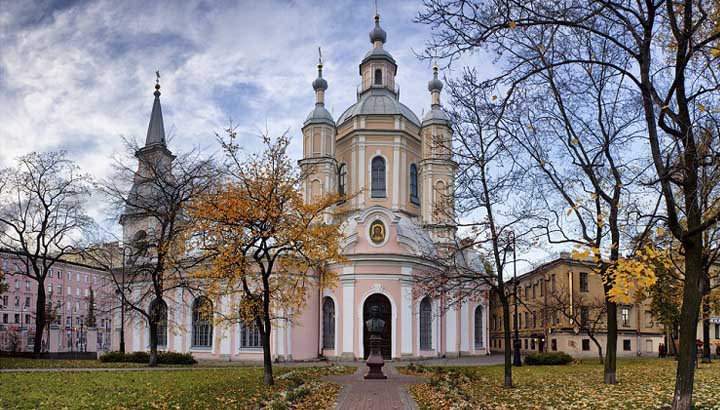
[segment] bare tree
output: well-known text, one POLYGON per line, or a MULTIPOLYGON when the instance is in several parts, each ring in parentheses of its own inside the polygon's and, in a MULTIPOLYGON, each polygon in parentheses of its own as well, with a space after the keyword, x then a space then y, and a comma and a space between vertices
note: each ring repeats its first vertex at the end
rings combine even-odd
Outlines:
POLYGON ((45 282, 47 276, 54 264, 62 259, 72 248, 79 235, 91 224, 91 220, 84 211, 84 203, 90 193, 88 176, 80 172, 78 167, 61 152, 38 153, 34 152, 17 159, 16 167, 3 170, 0 174, 0 245, 17 252, 21 269, 20 274, 37 282, 37 296, 35 312, 35 336, 34 353, 40 353, 46 323, 46 304, 47 298, 45 282))
POLYGON ((193 151, 174 157, 164 146, 148 146, 141 148, 136 144, 128 143, 128 157, 115 162, 112 175, 97 185, 119 217, 126 233, 134 232, 132 237, 126 238, 122 252, 131 251, 121 256, 127 260, 119 270, 117 255, 112 255, 110 251, 85 254, 111 274, 112 280, 125 307, 147 323, 149 330, 150 352, 150 366, 157 366, 158 326, 168 320, 168 301, 173 301, 172 289, 188 288, 187 274, 203 261, 185 247, 183 234, 190 222, 184 208, 193 199, 210 188, 215 181, 216 171, 212 158, 205 158, 197 152, 193 151), (140 162, 137 171, 131 165, 133 156, 140 162))
MULTIPOLYGON (((461 0, 428 0, 419 20, 436 28, 433 46, 442 57, 453 58, 464 52, 486 48, 495 50, 504 57, 511 56, 517 45, 516 32, 539 27, 546 27, 565 37, 567 46, 548 49, 554 63, 539 70, 511 64, 504 66, 504 73, 519 72, 528 80, 549 68, 587 64, 593 67, 606 67, 621 74, 640 105, 643 115, 643 128, 650 146, 646 156, 651 159, 663 197, 667 227, 681 244, 685 255, 683 299, 680 334, 680 352, 672 407, 676 410, 691 408, 694 379, 694 343, 703 286, 703 232, 717 224, 720 214, 717 210, 705 214, 701 212, 699 183, 701 170, 718 168, 717 139, 705 142, 698 131, 704 122, 718 123, 719 112, 705 108, 717 105, 720 86, 717 73, 718 43, 720 32, 717 28, 718 2, 701 0, 621 2, 598 0, 584 2, 495 0, 477 4, 461 0), (607 43, 618 49, 626 58, 609 60, 598 54, 582 58, 563 52, 570 47, 593 47, 607 43)), ((510 84, 502 98, 503 102, 512 97, 515 90, 510 84)))
POLYGON ((427 255, 437 267, 423 272, 416 280, 420 292, 445 300, 447 307, 480 297, 487 290, 491 290, 497 297, 503 310, 502 325, 504 332, 504 387, 512 387, 512 356, 510 300, 516 290, 508 286, 507 277, 510 258, 516 247, 516 236, 521 239, 525 236, 520 231, 525 216, 520 212, 512 213, 513 205, 509 199, 524 171, 512 161, 512 153, 508 146, 510 136, 493 127, 482 89, 475 87, 478 72, 470 69, 465 71, 460 79, 448 81, 451 101, 448 112, 453 129, 453 157, 458 164, 456 190, 438 203, 435 212, 442 214, 456 209, 445 201, 456 201, 457 211, 461 217, 457 220, 451 214, 445 215, 466 236, 457 246, 448 248, 445 253, 427 255))

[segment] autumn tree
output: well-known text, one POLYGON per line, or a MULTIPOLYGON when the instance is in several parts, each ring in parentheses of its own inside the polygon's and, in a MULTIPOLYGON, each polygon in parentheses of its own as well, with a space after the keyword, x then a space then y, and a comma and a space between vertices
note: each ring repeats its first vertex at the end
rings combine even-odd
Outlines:
POLYGON ((90 193, 89 177, 81 172, 76 164, 67 158, 64 152, 49 152, 43 153, 33 152, 17 159, 15 166, 0 171, 0 245, 17 252, 20 269, 19 274, 37 282, 37 294, 35 312, 35 336, 34 353, 39 353, 42 346, 43 332, 47 323, 46 310, 47 297, 45 281, 53 266, 71 250, 75 241, 91 224, 91 220, 85 212, 84 205, 90 193))
POLYGON ((120 157, 114 162, 112 175, 96 185, 98 189, 110 203, 111 209, 128 231, 135 230, 128 237, 122 248, 87 245, 84 249, 83 256, 94 265, 109 273, 122 306, 146 322, 149 328, 150 366, 157 366, 158 326, 168 320, 168 301, 183 302, 174 300, 174 289, 184 289, 187 284, 187 276, 192 269, 203 262, 202 258, 189 252, 185 244, 185 233, 192 225, 192 216, 185 210, 189 203, 212 187, 217 176, 214 160, 196 151, 191 151, 177 155, 171 155, 163 143, 142 147, 131 141, 127 142, 127 157, 120 157), (135 158, 140 163, 136 169, 133 165, 135 158))
MULTIPOLYGON (((503 65, 503 73, 520 72, 528 81, 536 78, 536 74, 565 66, 589 65, 594 68, 602 67, 615 71, 639 104, 643 117, 642 126, 650 148, 641 150, 643 156, 650 159, 663 197, 666 222, 670 232, 681 243, 685 257, 683 297, 680 333, 680 350, 672 408, 678 410, 691 408, 694 377, 694 342, 702 295, 703 232, 717 224, 720 213, 714 210, 706 214, 701 213, 698 183, 703 169, 716 169, 718 164, 717 140, 703 141, 699 128, 708 123, 717 124, 720 112, 715 109, 718 104, 717 60, 720 56, 719 2, 706 0, 619 2, 600 0, 578 2, 494 0, 478 4, 460 0, 427 0, 419 19, 436 28, 431 46, 443 57, 452 59, 467 51, 491 50, 500 54, 502 62, 518 47, 516 32, 545 27, 564 40, 562 46, 547 48, 547 54, 553 57, 552 64, 536 69, 528 68, 524 63, 503 65), (589 48, 595 50, 606 45, 617 49, 623 57, 608 59, 601 53, 580 57, 568 50, 589 48)), ((513 98, 516 89, 509 85, 501 95, 503 101, 513 98)))
POLYGON ((332 218, 333 208, 340 198, 335 193, 303 201, 303 177, 290 160, 287 151, 290 140, 286 134, 274 139, 263 135, 264 150, 260 153, 246 154, 240 149, 235 132, 231 128, 228 137, 220 139, 228 160, 227 177, 212 190, 196 198, 188 209, 193 222, 194 245, 209 262, 207 268, 199 270, 195 276, 203 290, 212 299, 221 299, 225 305, 220 316, 220 321, 243 324, 259 331, 263 349, 264 383, 270 385, 274 384, 270 340, 271 331, 278 321, 291 320, 304 309, 309 289, 332 285, 336 275, 327 268, 328 264, 342 260, 339 243, 341 238, 338 220, 332 218))

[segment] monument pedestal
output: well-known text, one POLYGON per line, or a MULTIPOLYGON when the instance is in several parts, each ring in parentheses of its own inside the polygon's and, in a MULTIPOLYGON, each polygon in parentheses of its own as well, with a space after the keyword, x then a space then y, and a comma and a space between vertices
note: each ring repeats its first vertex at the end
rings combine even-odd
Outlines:
POLYGON ((384 365, 384 360, 382 356, 380 347, 381 337, 374 333, 370 338, 371 352, 366 362, 369 369, 368 373, 364 377, 364 379, 387 379, 387 376, 383 374, 382 369, 384 365))

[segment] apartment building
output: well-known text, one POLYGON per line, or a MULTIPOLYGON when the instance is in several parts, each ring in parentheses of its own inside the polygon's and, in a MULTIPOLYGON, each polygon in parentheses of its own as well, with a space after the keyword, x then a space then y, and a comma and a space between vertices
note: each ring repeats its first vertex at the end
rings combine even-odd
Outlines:
MULTIPOLYGON (((601 276, 594 272, 594 265, 591 261, 574 259, 564 252, 560 257, 517 277, 517 311, 515 301, 511 296, 510 321, 511 331, 514 330, 514 318, 516 310, 521 353, 562 351, 577 357, 598 357, 598 343, 604 354, 607 335, 603 285, 601 276)), ((617 356, 634 356, 657 355, 659 346, 664 340, 663 327, 655 321, 650 313, 649 300, 617 305, 618 327, 617 356)), ((503 317, 502 308, 495 294, 491 299, 490 340, 490 351, 499 352, 504 351, 503 317)), ((512 279, 508 286, 515 287, 512 279)))

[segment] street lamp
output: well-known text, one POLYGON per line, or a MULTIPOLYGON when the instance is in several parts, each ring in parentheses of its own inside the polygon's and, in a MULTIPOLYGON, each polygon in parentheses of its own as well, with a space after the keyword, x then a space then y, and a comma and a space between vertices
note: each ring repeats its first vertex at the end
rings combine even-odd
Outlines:
POLYGON ((516 239, 514 231, 511 231, 512 237, 513 263, 513 275, 514 297, 514 327, 513 350, 513 365, 517 367, 521 367, 520 345, 518 323, 518 293, 517 272, 516 265, 517 267, 516 250, 516 239))

